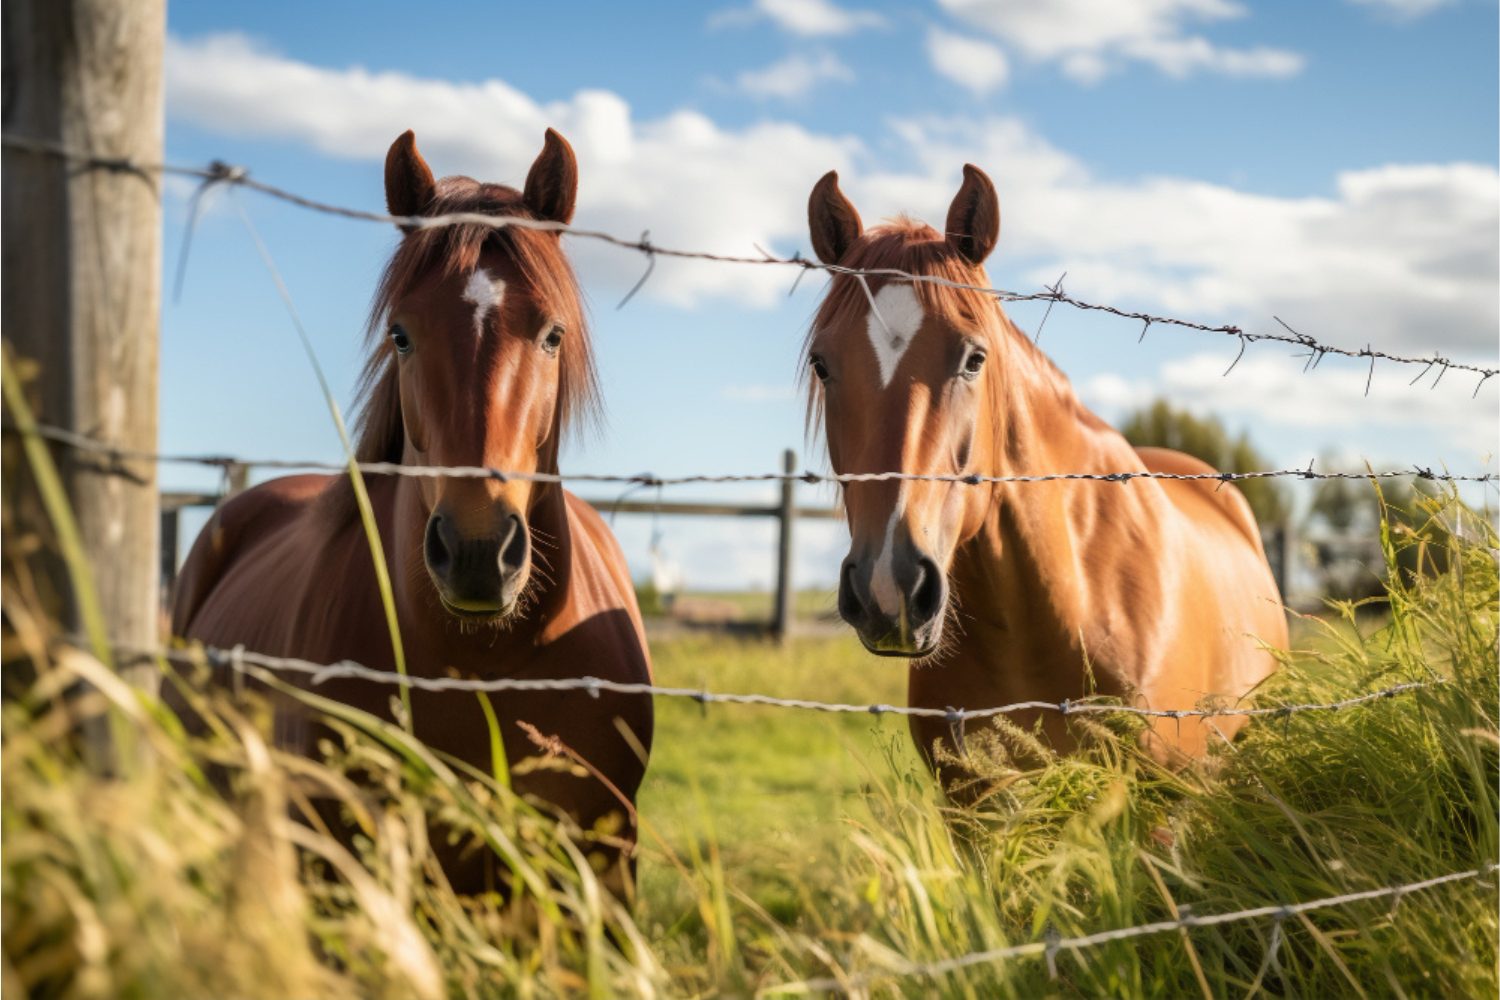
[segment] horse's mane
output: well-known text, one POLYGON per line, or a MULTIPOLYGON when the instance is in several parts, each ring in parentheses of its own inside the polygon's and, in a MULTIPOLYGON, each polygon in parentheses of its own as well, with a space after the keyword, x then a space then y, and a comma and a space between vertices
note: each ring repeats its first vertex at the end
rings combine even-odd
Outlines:
MULTIPOLYGON (((949 317, 953 325, 989 336, 1004 365, 1025 368, 1055 394, 1061 406, 1091 426, 1102 423, 1079 402, 1068 378, 1038 346, 1008 319, 995 295, 926 281, 911 283, 927 314, 949 317)), ((933 227, 904 215, 867 231, 839 264, 843 267, 865 270, 895 269, 914 275, 930 276, 963 285, 988 285, 983 270, 969 263, 933 227)), ((806 356, 819 330, 841 316, 866 314, 872 298, 886 282, 899 279, 870 276, 865 278, 869 297, 856 276, 836 274, 807 334, 799 367, 808 393, 807 423, 810 430, 821 423, 822 385, 807 376, 806 356)), ((998 390, 1003 380, 991 380, 998 390)))
MULTIPOLYGON (((368 355, 358 382, 354 438, 355 459, 362 462, 400 462, 405 440, 394 352, 385 329, 388 315, 401 298, 423 280, 472 272, 486 247, 500 248, 517 268, 541 307, 562 322, 568 332, 559 360, 557 435, 594 420, 598 415, 599 389, 586 317, 577 280, 556 233, 515 227, 496 228, 477 223, 416 229, 406 233, 385 268, 374 295, 366 331, 368 355)), ((474 213, 531 218, 518 190, 457 176, 439 180, 436 195, 425 214, 474 213)), ((347 477, 338 477, 328 500, 339 516, 353 513, 353 498, 347 477)))

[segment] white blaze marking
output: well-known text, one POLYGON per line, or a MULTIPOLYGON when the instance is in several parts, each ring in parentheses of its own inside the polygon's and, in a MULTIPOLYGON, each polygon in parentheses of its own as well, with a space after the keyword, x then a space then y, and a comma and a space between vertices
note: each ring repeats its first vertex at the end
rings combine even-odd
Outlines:
POLYGON ((469 278, 462 296, 464 300, 474 305, 473 325, 476 337, 482 339, 486 319, 490 310, 498 308, 502 302, 506 282, 491 277, 489 273, 481 268, 476 268, 469 278))
POLYGON ((915 291, 909 283, 891 283, 883 287, 874 297, 870 314, 867 318, 867 333, 874 349, 880 373, 882 388, 888 386, 900 361, 923 322, 924 313, 915 291))
MULTIPOLYGON (((874 564, 871 580, 871 594, 880 610, 888 615, 895 616, 901 613, 902 592, 895 579, 893 563, 894 551, 894 532, 903 512, 905 497, 899 494, 885 532, 882 548, 874 564)), ((905 482, 900 485, 904 494, 905 482)))

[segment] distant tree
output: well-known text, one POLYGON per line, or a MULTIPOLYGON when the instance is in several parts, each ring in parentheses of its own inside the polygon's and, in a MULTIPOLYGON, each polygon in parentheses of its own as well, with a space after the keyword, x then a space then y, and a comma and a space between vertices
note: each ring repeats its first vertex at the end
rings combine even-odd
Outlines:
MULTIPOLYGON (((1309 521, 1313 524, 1320 522, 1335 533, 1348 533, 1356 529, 1373 531, 1379 520, 1380 511, 1376 493, 1369 482, 1349 479, 1330 479, 1320 483, 1314 493, 1308 513, 1309 521)), ((1325 461, 1322 465, 1330 468, 1332 463, 1325 461)))
MULTIPOLYGON (((1344 599, 1376 598, 1385 592, 1387 566, 1379 559, 1353 560, 1337 556, 1337 538, 1366 539, 1372 544, 1380 538, 1383 522, 1395 545, 1395 563, 1408 581, 1420 573, 1441 573, 1448 568, 1449 528, 1442 513, 1452 514, 1463 506, 1455 501, 1446 505, 1437 489, 1414 480, 1384 479, 1378 487, 1367 479, 1334 479, 1319 483, 1308 512, 1307 525, 1315 535, 1320 525, 1327 532, 1323 540, 1317 540, 1318 562, 1325 570, 1327 596, 1344 599)), ((1336 463, 1324 461, 1325 468, 1336 463)))
MULTIPOLYGON (((1246 432, 1232 439, 1219 419, 1213 416, 1198 417, 1184 409, 1177 409, 1163 399, 1159 399, 1129 415, 1119 429, 1132 445, 1170 448, 1196 457, 1220 471, 1231 472, 1259 471, 1268 468, 1268 460, 1255 449, 1246 432)), ((1291 508, 1284 487, 1274 479, 1253 479, 1235 483, 1246 497, 1259 523, 1264 526, 1279 523, 1291 508)))

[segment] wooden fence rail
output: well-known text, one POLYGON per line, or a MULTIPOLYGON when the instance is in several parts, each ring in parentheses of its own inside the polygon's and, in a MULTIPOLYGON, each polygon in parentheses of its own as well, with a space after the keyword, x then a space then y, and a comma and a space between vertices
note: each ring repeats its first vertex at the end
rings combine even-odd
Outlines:
MULTIPOLYGON (((790 479, 782 481, 778 501, 773 504, 685 501, 651 501, 597 498, 584 498, 602 513, 662 516, 775 518, 778 527, 774 599, 769 631, 777 640, 784 640, 794 630, 794 526, 798 519, 841 519, 842 513, 835 508, 798 506, 796 502, 796 481, 790 479)), ((213 507, 246 487, 248 469, 240 464, 227 465, 227 489, 222 492, 164 492, 160 493, 161 575, 163 594, 170 594, 180 560, 180 511, 193 507, 213 507)), ((1284 599, 1293 604, 1294 568, 1299 564, 1298 539, 1290 520, 1262 528, 1267 556, 1284 599)), ((789 448, 783 452, 783 470, 790 474, 797 470, 797 454, 789 448)), ((1368 540, 1340 540, 1340 546, 1351 550, 1368 547, 1368 540)))
MULTIPOLYGON (((778 524, 778 542, 776 554, 775 595, 770 631, 778 640, 785 639, 793 629, 793 577, 794 525, 797 519, 836 519, 842 516, 835 508, 796 506, 796 482, 788 480, 781 484, 779 500, 774 504, 639 501, 619 499, 584 498, 601 513, 649 514, 654 516, 763 517, 775 518, 778 524)), ((244 466, 230 463, 227 467, 228 488, 225 492, 165 491, 160 494, 161 574, 163 594, 170 594, 180 560, 180 511, 193 507, 213 507, 246 487, 248 469, 244 466)), ((789 449, 783 452, 783 469, 790 474, 797 471, 797 454, 789 449)))

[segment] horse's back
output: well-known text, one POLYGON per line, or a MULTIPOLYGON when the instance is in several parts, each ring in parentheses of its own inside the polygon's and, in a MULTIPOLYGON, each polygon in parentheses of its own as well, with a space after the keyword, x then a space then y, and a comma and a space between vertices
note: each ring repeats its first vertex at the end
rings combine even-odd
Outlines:
MULTIPOLYGON (((1207 516, 1211 511, 1220 514, 1263 556, 1263 545, 1256 519, 1247 499, 1233 483, 1220 480, 1192 480, 1182 481, 1160 480, 1164 490, 1176 506, 1191 516, 1207 516)), ((1154 447, 1136 447, 1136 452, 1149 472, 1175 475, 1217 475, 1219 471, 1200 459, 1176 450, 1154 447)))

